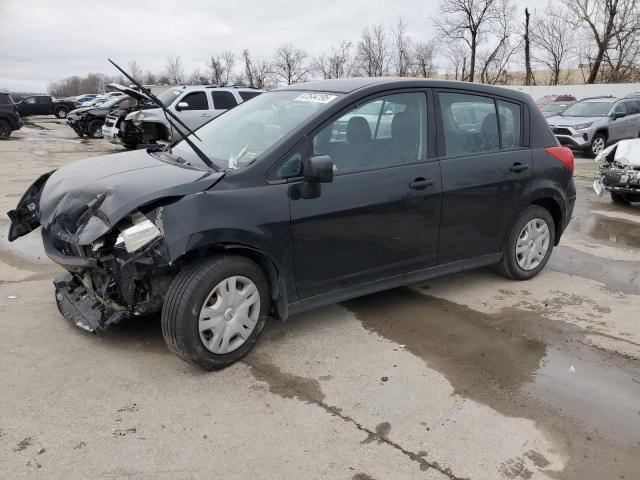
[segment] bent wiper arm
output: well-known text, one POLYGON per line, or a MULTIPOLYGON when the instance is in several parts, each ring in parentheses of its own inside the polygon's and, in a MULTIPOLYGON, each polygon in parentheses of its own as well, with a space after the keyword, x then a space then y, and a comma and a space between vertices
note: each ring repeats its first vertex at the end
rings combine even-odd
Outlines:
MULTIPOLYGON (((148 89, 141 84, 110 59, 107 60, 113 65, 144 94, 150 98, 157 106, 161 108, 166 115, 168 115, 192 135, 199 140, 201 139, 172 112, 148 89)), ((177 126, 167 118, 172 127, 177 131, 182 138, 208 167, 216 171, 220 171, 220 168, 213 163, 211 161, 204 152, 195 145, 181 129, 177 128, 177 126)))

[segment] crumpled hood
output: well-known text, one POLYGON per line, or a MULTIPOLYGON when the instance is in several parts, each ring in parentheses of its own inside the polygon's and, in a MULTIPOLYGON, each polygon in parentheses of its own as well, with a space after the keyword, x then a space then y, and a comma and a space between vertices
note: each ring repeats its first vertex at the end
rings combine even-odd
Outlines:
POLYGON ((48 178, 41 193, 39 203, 39 219, 41 226, 60 239, 81 245, 88 245, 110 230, 115 224, 135 209, 161 198, 181 196, 197 193, 208 189, 224 176, 224 172, 208 171, 166 163, 153 157, 145 149, 132 152, 114 154, 77 161, 60 168, 48 178))
POLYGON ((570 117, 566 116, 556 115, 557 116, 548 117, 546 120, 550 126, 572 126, 581 124, 590 123, 596 122, 602 120, 603 117, 570 117))

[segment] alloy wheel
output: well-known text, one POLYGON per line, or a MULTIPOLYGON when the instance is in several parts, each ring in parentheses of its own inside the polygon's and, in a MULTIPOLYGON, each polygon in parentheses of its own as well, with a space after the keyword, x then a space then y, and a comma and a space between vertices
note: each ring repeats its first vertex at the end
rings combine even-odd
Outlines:
POLYGON ((216 354, 226 354, 235 350, 245 343, 254 330, 258 322, 260 313, 260 294, 255 284, 248 278, 241 276, 231 276, 218 283, 207 297, 200 311, 198 326, 200 337, 205 348, 216 354))
POLYGON ((600 153, 604 150, 605 146, 605 142, 603 138, 599 137, 596 138, 592 140, 592 152, 595 156, 596 155, 600 153))
POLYGON ((519 266, 524 270, 529 271, 534 269, 540 265, 544 259, 550 246, 550 235, 549 228, 545 220, 538 218, 534 218, 527 223, 519 234, 516 244, 516 260, 519 266))

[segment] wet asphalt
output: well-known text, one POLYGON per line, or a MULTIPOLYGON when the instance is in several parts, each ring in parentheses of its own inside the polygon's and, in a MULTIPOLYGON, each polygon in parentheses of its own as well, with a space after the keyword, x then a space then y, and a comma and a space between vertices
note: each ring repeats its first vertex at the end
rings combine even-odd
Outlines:
MULTIPOLYGON (((8 219, 0 214, 0 431, 0 478, 238 478, 455 479, 640 479, 640 205, 618 205, 592 191, 588 179, 593 169, 592 160, 577 158, 578 199, 571 224, 542 275, 526 283, 505 280, 487 268, 350 300, 267 325, 260 344, 240 363, 217 373, 205 373, 183 363, 165 349, 157 317, 130 322, 98 336, 72 328, 59 316, 52 298, 51 278, 60 270, 45 257, 37 234, 10 245, 6 239, 8 219)), ((11 209, 34 177, 73 159, 120 151, 103 140, 79 140, 61 121, 37 117, 10 140, 0 143, 0 211, 11 209)))

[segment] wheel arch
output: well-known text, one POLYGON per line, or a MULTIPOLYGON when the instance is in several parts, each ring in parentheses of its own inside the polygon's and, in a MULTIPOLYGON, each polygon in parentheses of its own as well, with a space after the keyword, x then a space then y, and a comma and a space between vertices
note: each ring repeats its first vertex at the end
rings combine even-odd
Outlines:
POLYGON ((603 134, 608 141, 609 137, 609 132, 607 127, 601 127, 595 130, 593 137, 592 135, 592 141, 594 136, 598 134, 603 134))
POLYGON ((271 299, 272 310, 271 314, 275 317, 284 320, 288 317, 288 297, 286 288, 282 274, 275 261, 268 255, 259 249, 248 245, 236 243, 220 243, 196 248, 184 253, 178 260, 184 265, 204 256, 226 253, 245 257, 255 262, 264 272, 268 280, 271 299))
POLYGON ((536 199, 531 202, 530 205, 536 205, 546 209, 551 215, 554 221, 555 232, 554 245, 558 246, 563 230, 564 218, 560 205, 556 199, 550 196, 545 196, 536 199))

